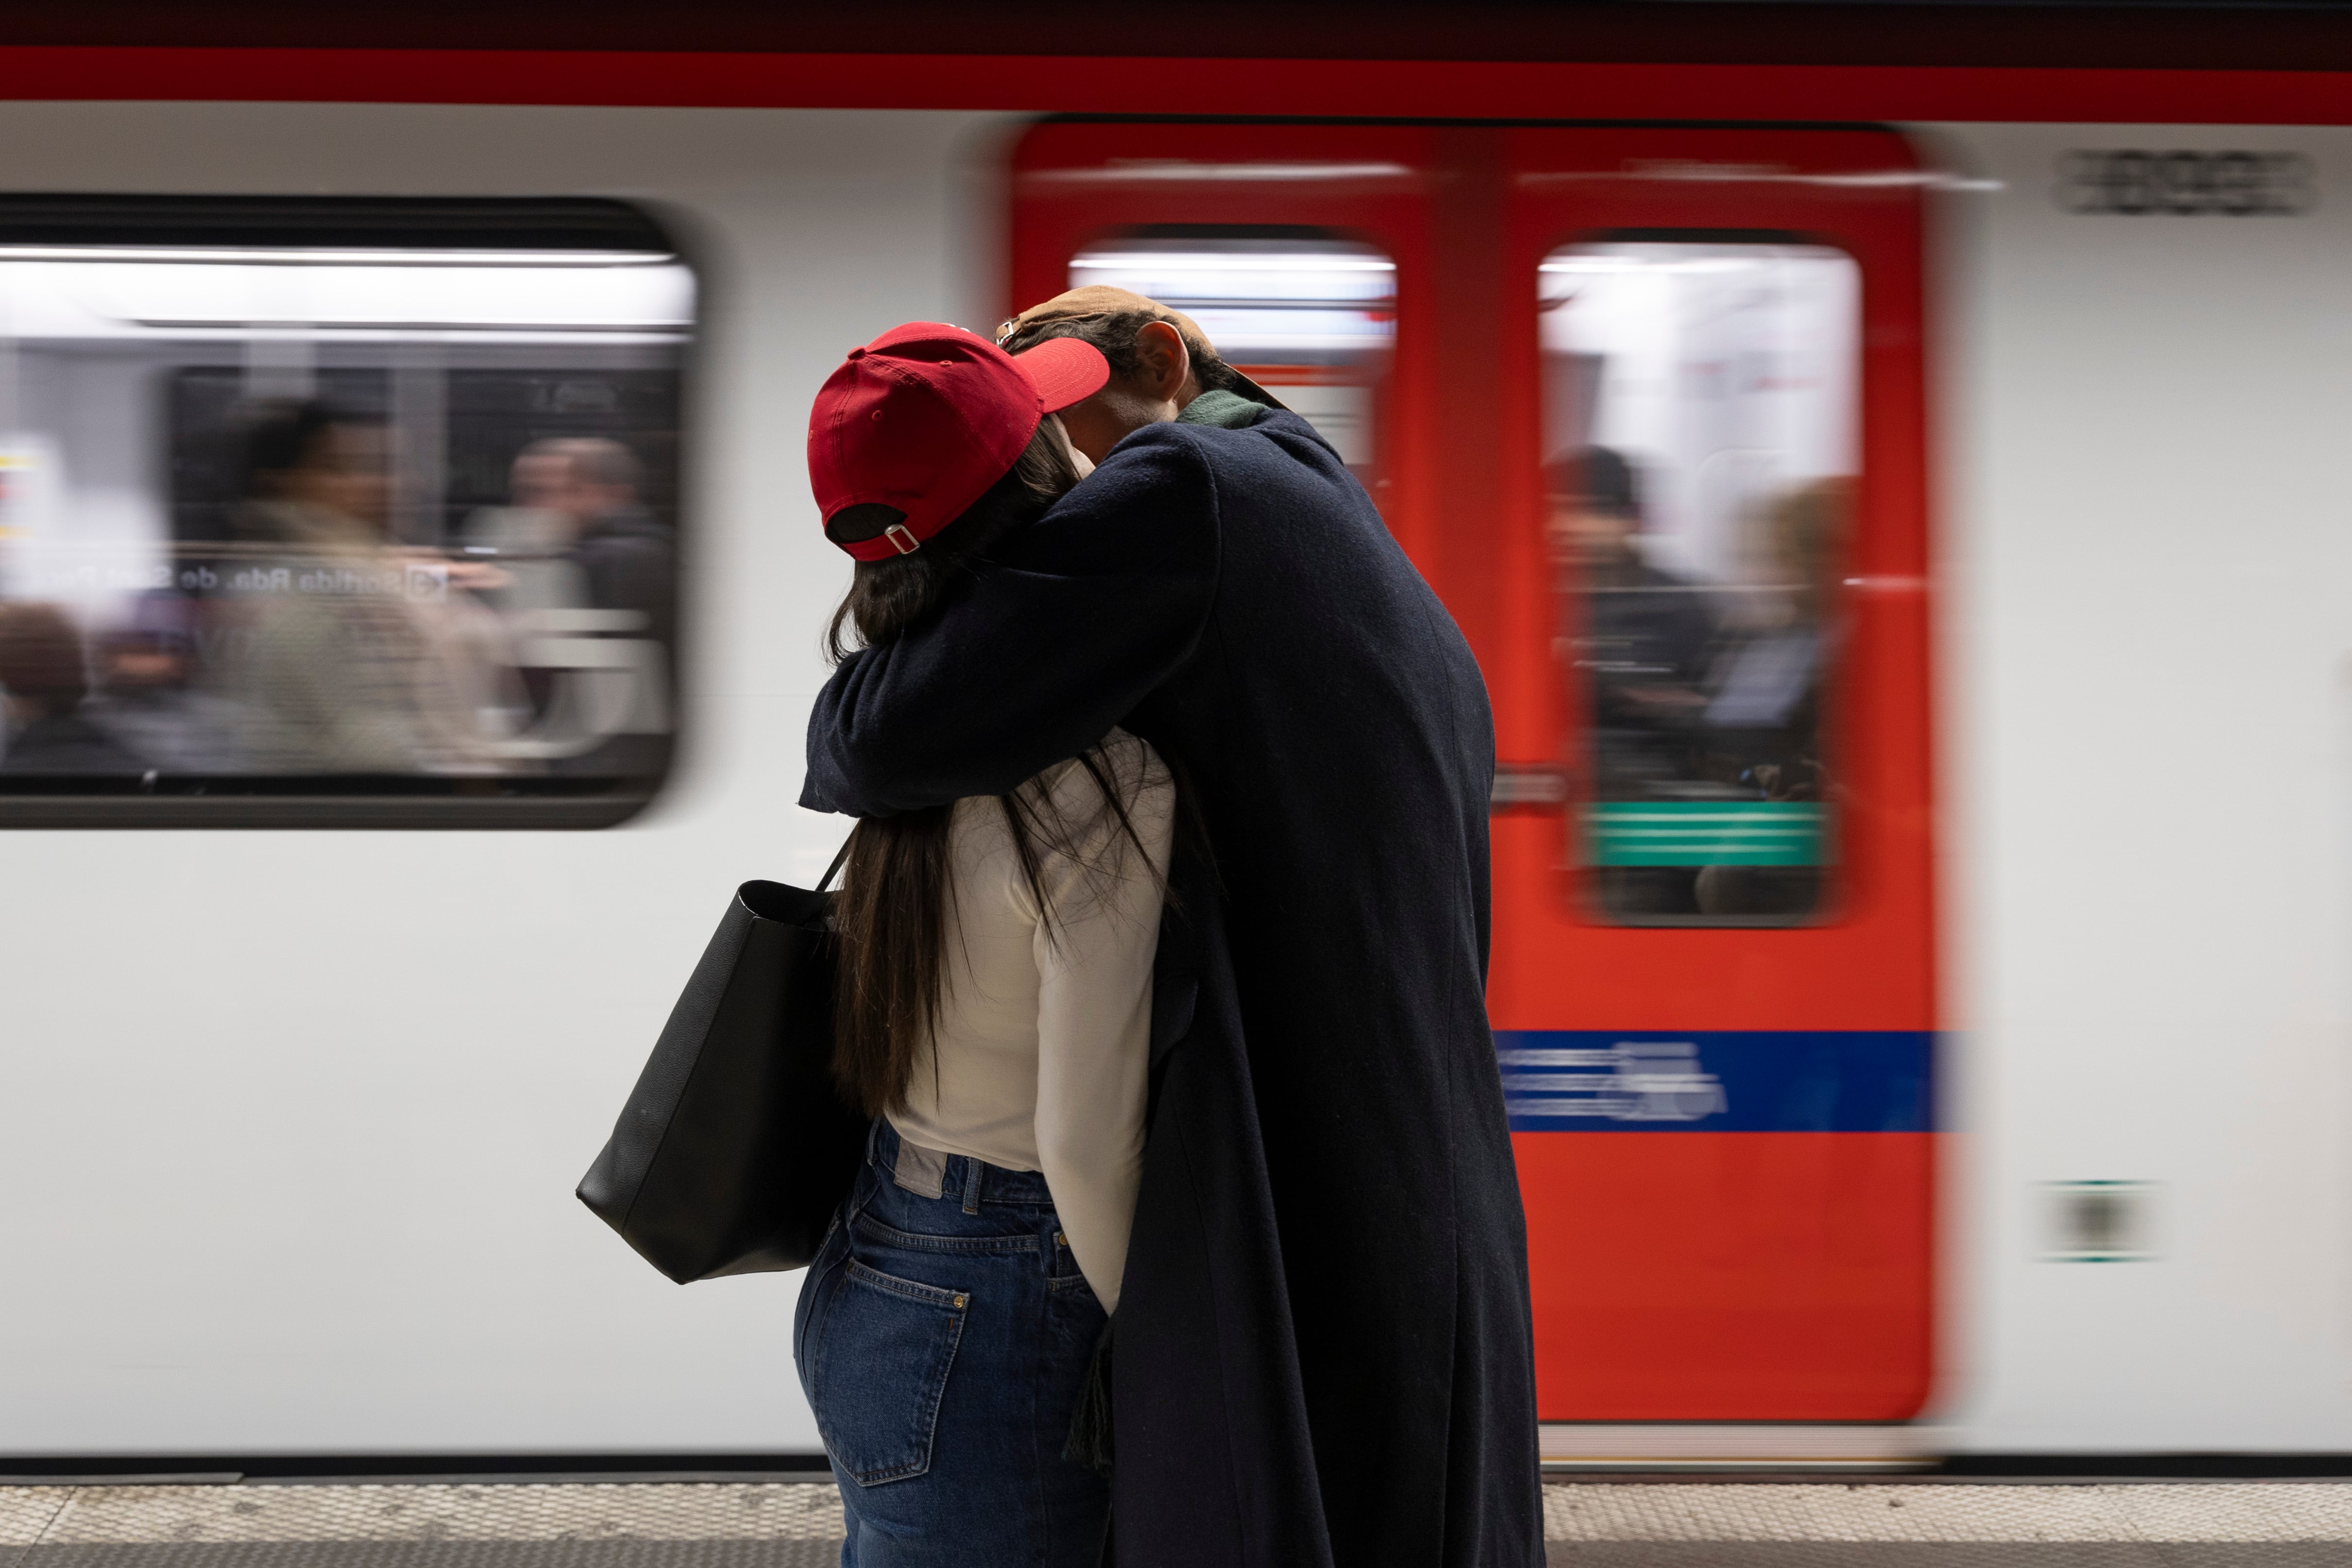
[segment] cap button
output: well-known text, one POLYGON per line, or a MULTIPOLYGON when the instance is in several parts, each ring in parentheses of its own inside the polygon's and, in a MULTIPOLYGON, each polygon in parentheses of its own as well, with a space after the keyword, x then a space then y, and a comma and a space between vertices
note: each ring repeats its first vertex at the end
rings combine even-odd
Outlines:
POLYGON ((867 350, 863 347, 857 347, 849 350, 846 358, 850 361, 856 361, 866 356, 867 350))

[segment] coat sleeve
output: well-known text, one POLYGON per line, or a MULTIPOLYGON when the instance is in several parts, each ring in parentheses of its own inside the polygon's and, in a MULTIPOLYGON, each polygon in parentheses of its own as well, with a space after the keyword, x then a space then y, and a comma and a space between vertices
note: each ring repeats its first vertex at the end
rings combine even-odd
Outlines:
POLYGON ((809 722, 803 807, 859 816, 889 816, 975 795, 1000 794, 1098 741, 1195 651, 1213 602, 1217 566, 1217 506, 1212 474, 1194 443, 1217 434, 1160 424, 1129 436, 1093 475, 959 586, 938 618, 887 644, 851 655, 819 694, 809 722))

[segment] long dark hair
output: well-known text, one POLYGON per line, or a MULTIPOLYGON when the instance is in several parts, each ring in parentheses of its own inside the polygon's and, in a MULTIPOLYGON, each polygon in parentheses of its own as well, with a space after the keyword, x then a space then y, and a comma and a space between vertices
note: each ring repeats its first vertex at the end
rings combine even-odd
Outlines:
MULTIPOLYGON (((919 1057, 939 1021, 946 979, 947 901, 953 896, 950 851, 953 802, 890 817, 862 820, 852 831, 841 891, 835 904, 837 976, 833 1076, 845 1099, 873 1115, 904 1106, 919 1057)), ((861 646, 887 643, 932 615, 961 575, 971 572, 1003 535, 1038 517, 1079 479, 1059 426, 1050 421, 1041 425, 1013 466, 981 500, 913 553, 856 565, 849 591, 827 629, 824 644, 835 663, 847 655, 851 631, 861 646)), ((999 798, 1024 879, 1052 934, 1051 909, 1042 881, 1046 854, 1077 855, 1076 842, 1093 824, 1066 822, 1034 781, 999 798)), ((1126 841, 1143 850, 1128 810, 1140 779, 1119 777, 1098 747, 1077 758, 1100 790, 1126 841)))

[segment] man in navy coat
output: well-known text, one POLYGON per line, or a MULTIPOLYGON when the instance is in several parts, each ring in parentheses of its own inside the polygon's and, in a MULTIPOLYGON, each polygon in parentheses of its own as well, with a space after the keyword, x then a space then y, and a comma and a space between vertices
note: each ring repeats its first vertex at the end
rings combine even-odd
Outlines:
POLYGON ((1228 369, 1190 320, 1122 290, 1092 288, 1060 297, 1009 324, 1015 352, 1052 335, 1085 336, 1112 361, 1111 385, 1063 418, 1097 470, 961 587, 936 622, 844 661, 812 714, 804 806, 878 816, 1008 789, 1123 725, 1170 758, 1206 841, 1178 847, 1156 980, 1151 1121, 1112 1359, 1116 1560, 1130 1568, 1533 1567, 1544 1559, 1523 1219, 1485 1003, 1493 727, 1483 678, 1460 632, 1327 442, 1228 369))

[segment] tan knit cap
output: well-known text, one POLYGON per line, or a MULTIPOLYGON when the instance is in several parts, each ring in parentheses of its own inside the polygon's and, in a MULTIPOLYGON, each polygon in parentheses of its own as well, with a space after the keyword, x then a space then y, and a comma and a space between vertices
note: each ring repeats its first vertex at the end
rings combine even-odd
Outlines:
POLYGON ((1022 329, 1044 322, 1111 316, 1140 311, 1174 326, 1186 341, 1188 351, 1198 357, 1219 358, 1213 344, 1196 322, 1186 315, 1134 292, 1107 285, 1094 285, 1067 291, 1032 307, 1003 323, 996 337, 1000 344, 1022 329))

